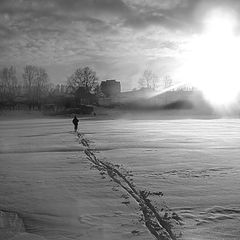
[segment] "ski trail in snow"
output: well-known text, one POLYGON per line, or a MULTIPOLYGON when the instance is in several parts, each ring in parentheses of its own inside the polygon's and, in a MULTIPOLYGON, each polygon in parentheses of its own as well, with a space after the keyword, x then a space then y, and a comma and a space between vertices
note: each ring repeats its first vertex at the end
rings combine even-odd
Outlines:
POLYGON ((182 225, 182 220, 176 213, 171 211, 168 207, 162 208, 160 212, 157 207, 153 205, 151 197, 162 197, 164 193, 160 192, 151 192, 147 190, 140 190, 136 187, 131 178, 130 179, 131 174, 117 164, 113 164, 102 160, 99 160, 96 156, 93 149, 90 146, 90 142, 84 135, 77 131, 77 135, 80 144, 81 144, 86 148, 84 152, 87 158, 100 173, 102 175, 106 175, 112 180, 120 186, 122 190, 127 194, 121 195, 127 200, 122 203, 128 204, 130 203, 127 199, 130 197, 139 205, 140 210, 142 214, 142 220, 145 225, 151 234, 158 240, 178 240, 181 236, 181 232, 177 232, 177 226, 182 225))

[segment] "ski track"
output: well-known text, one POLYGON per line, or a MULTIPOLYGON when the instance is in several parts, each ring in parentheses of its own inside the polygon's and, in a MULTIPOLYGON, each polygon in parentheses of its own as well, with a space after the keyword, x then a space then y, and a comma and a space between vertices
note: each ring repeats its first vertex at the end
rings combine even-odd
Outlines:
MULTIPOLYGON (((239 145, 240 141, 240 120, 236 119, 188 120, 128 120, 80 121, 80 127, 79 131, 86 135, 95 150, 98 157, 122 165, 126 168, 133 171, 133 180, 138 186, 154 191, 163 191, 166 203, 182 217, 185 223, 182 228, 183 238, 187 240, 240 239, 240 187, 239 183, 240 171, 239 161, 240 157, 239 145)), ((77 140, 72 133, 71 119, 30 119, 32 120, 0 121, 0 209, 18 214, 23 221, 27 234, 32 234, 32 239, 40 237, 48 240, 57 239, 63 240, 70 239, 141 239, 153 239, 148 233, 138 222, 135 207, 122 205, 119 192, 112 191, 113 184, 90 169, 83 153, 84 148, 79 145, 77 140), (137 235, 130 233, 137 228, 137 235)))

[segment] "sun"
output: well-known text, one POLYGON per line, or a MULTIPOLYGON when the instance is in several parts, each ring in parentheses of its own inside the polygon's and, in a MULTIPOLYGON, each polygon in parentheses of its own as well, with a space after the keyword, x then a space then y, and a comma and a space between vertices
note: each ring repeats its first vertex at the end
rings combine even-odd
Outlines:
POLYGON ((194 38, 188 47, 189 49, 187 56, 185 60, 184 66, 181 70, 181 76, 184 80, 186 82, 190 83, 201 91, 210 103, 217 106, 226 106, 236 102, 240 91, 240 40, 235 33, 236 22, 233 16, 222 11, 213 11, 207 18, 205 22, 205 30, 203 34, 194 38))

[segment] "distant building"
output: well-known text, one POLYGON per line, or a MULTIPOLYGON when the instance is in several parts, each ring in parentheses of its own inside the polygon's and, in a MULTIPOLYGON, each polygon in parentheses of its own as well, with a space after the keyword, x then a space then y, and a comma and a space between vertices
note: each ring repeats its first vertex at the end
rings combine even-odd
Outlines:
POLYGON ((99 105, 103 106, 124 105, 125 106, 148 107, 159 107, 170 104, 176 102, 185 102, 183 101, 198 102, 198 103, 202 102, 202 97, 199 91, 190 86, 182 86, 178 87, 168 90, 170 91, 161 90, 163 91, 157 91, 151 88, 143 88, 136 90, 125 92, 121 92, 120 94, 109 97, 99 99, 99 105))
POLYGON ((113 95, 108 97, 100 98, 99 100, 99 104, 103 106, 108 106, 121 104, 138 103, 142 103, 146 101, 152 97, 156 95, 154 90, 150 88, 142 88, 142 89, 125 92, 121 92, 118 94, 113 95))
POLYGON ((107 81, 102 81, 100 87, 101 90, 103 94, 107 97, 115 96, 120 94, 121 90, 121 86, 120 82, 119 82, 115 80, 105 80, 107 81))
POLYGON ((154 89, 150 88, 141 88, 141 89, 129 91, 127 92, 122 92, 117 98, 118 101, 122 103, 123 103, 141 102, 147 100, 156 95, 156 93, 154 89))

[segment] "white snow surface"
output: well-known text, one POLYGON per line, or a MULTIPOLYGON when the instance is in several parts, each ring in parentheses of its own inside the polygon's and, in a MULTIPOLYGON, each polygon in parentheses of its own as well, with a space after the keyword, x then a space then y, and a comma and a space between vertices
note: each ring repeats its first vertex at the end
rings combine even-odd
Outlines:
MULTIPOLYGON (((123 165, 125 169, 133 171, 133 181, 139 189, 147 189, 153 191, 163 191, 166 204, 183 218, 184 224, 181 228, 184 240, 218 240, 240 239, 240 137, 240 119, 222 119, 200 120, 185 119, 177 120, 87 120, 81 119, 79 129, 90 142, 91 147, 95 149, 98 158, 118 164, 123 165)), ((26 233, 0 227, 0 239, 12 239, 16 240, 35 239, 60 240, 123 239, 154 239, 139 220, 138 207, 131 200, 129 205, 122 204, 121 196, 124 192, 120 190, 115 191, 116 185, 100 175, 98 171, 90 168, 90 164, 83 152, 84 147, 80 145, 72 130, 71 119, 31 119, 23 120, 0 121, 0 211, 17 213, 24 223, 26 233)))

